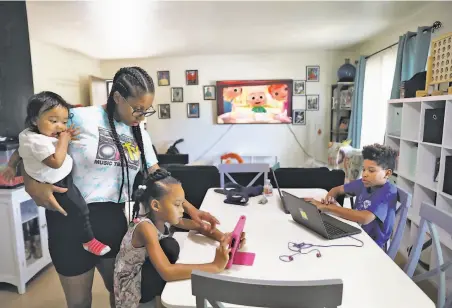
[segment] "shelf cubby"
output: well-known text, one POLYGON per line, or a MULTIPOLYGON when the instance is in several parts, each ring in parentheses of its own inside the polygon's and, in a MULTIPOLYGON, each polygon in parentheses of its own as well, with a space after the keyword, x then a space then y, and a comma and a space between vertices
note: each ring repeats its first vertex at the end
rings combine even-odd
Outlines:
POLYGON ((445 104, 446 102, 442 100, 438 100, 436 101, 431 101, 423 102, 421 112, 421 117, 419 123, 420 121, 420 135, 419 140, 422 141, 424 140, 425 119, 425 111, 428 109, 434 109, 445 108, 445 104))
POLYGON ((419 141, 420 122, 421 108, 421 102, 412 102, 404 104, 403 108, 401 130, 401 138, 405 140, 415 141, 419 141))
POLYGON ((399 159, 398 168, 398 174, 414 182, 416 177, 416 170, 418 150, 418 143, 404 140, 401 140, 400 145, 399 159), (401 156, 404 159, 400 159, 401 156))
POLYGON ((446 157, 451 156, 452 156, 452 149, 443 148, 442 150, 441 157, 441 162, 439 176, 439 185, 438 185, 440 193, 444 195, 451 195, 444 192, 444 180, 446 176, 446 157))
POLYGON ((446 107, 444 124, 443 139, 442 143, 444 147, 451 149, 452 149, 452 100, 448 100, 450 101, 446 101, 446 107))
POLYGON ((402 114, 403 104, 401 103, 392 103, 394 104, 389 104, 388 110, 387 123, 387 127, 386 134, 392 136, 399 137, 401 136, 402 124, 402 114))
MULTIPOLYGON (((436 191, 438 186, 435 175, 435 169, 437 162, 437 159, 439 164, 441 157, 441 149, 442 148, 425 144, 420 144, 418 153, 416 169, 416 182, 429 189, 436 191)), ((439 180, 439 174, 438 177, 439 180)))

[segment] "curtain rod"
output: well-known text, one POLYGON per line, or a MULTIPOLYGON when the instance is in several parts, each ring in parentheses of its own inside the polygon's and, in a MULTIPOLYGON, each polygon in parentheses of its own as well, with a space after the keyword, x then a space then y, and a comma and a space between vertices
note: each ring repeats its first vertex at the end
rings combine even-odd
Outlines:
MULTIPOLYGON (((429 27, 425 30, 427 31, 432 30, 432 32, 433 32, 438 29, 442 27, 442 23, 439 21, 435 21, 432 26, 429 27)), ((370 55, 365 57, 365 59, 367 59, 390 48, 398 44, 398 42, 395 43, 380 50, 370 55)), ((413 36, 416 36, 417 34, 418 33, 414 33, 413 36)))

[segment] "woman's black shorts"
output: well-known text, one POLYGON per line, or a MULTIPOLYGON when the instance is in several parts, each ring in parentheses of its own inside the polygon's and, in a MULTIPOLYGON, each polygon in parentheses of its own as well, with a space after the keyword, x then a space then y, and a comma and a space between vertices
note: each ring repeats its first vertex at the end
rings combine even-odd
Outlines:
POLYGON ((48 230, 48 238, 49 250, 52 261, 58 273, 64 276, 76 276, 84 273, 94 268, 100 258, 115 258, 119 250, 121 242, 127 230, 127 220, 124 213, 124 203, 104 202, 100 203, 89 203, 90 219, 95 238, 105 244, 110 246, 111 251, 105 255, 100 257, 88 252, 83 248, 82 243, 83 230, 80 229, 80 225, 76 220, 81 218, 74 216, 64 216, 58 212, 46 210, 46 215, 48 230))

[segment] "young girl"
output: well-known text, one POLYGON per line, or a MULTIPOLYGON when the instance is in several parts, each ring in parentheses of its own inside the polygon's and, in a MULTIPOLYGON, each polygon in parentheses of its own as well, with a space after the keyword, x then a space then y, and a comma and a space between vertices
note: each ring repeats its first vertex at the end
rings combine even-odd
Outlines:
POLYGON ((67 188, 67 193, 55 193, 55 199, 64 206, 64 210, 70 215, 77 215, 80 229, 82 230, 80 241, 85 250, 96 255, 104 255, 110 251, 110 247, 98 241, 94 237, 90 222, 88 207, 78 188, 74 185, 71 174, 73 163, 72 157, 67 154, 69 143, 74 140, 78 132, 73 127, 67 128, 70 105, 60 96, 52 92, 41 92, 31 97, 28 104, 26 122, 27 128, 19 134, 19 149, 14 155, 19 156, 23 159, 24 169, 29 176, 40 182, 52 184, 59 187, 67 188))
MULTIPOLYGON (((135 201, 133 212, 135 219, 122 241, 120 251, 116 259, 114 278, 114 287, 116 308, 136 308, 140 302, 145 302, 152 299, 156 296, 160 296, 167 281, 189 279, 193 270, 197 269, 208 272, 217 273, 223 271, 229 259, 229 251, 228 246, 230 239, 230 235, 225 235, 215 228, 210 234, 191 220, 183 219, 183 203, 185 199, 184 191, 180 183, 166 171, 159 168, 146 179, 144 185, 140 185, 134 195, 135 201), (221 243, 217 249, 213 262, 205 264, 175 264, 178 258, 179 247, 176 241, 170 237, 169 229, 170 225, 189 230, 195 230, 221 243), (154 267, 142 272, 142 267, 147 256, 154 267), (138 213, 141 205, 147 213, 144 217, 138 219, 138 213)), ((245 244, 244 234, 242 233, 240 248, 245 244)))

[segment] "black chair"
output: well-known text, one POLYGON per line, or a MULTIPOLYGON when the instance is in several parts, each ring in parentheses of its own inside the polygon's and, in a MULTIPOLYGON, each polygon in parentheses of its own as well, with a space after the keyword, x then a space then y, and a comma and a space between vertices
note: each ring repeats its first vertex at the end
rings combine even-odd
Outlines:
MULTIPOLYGON (((343 170, 333 170, 331 171, 327 168, 278 168, 275 172, 278 182, 280 188, 320 188, 328 191, 337 186, 343 185, 345 180, 345 174, 343 170)), ((344 202, 344 196, 337 198, 337 202, 342 206, 344 202)), ((268 175, 272 182, 272 186, 277 187, 272 174, 268 175)))
MULTIPOLYGON (((170 165, 166 167, 172 176, 180 181, 185 192, 186 200, 199 209, 209 188, 216 188, 220 187, 220 178, 218 169, 214 166, 198 166, 176 165, 170 165)), ((184 218, 189 218, 189 216, 184 212, 184 218)), ((177 228, 176 231, 186 231, 177 228)))

